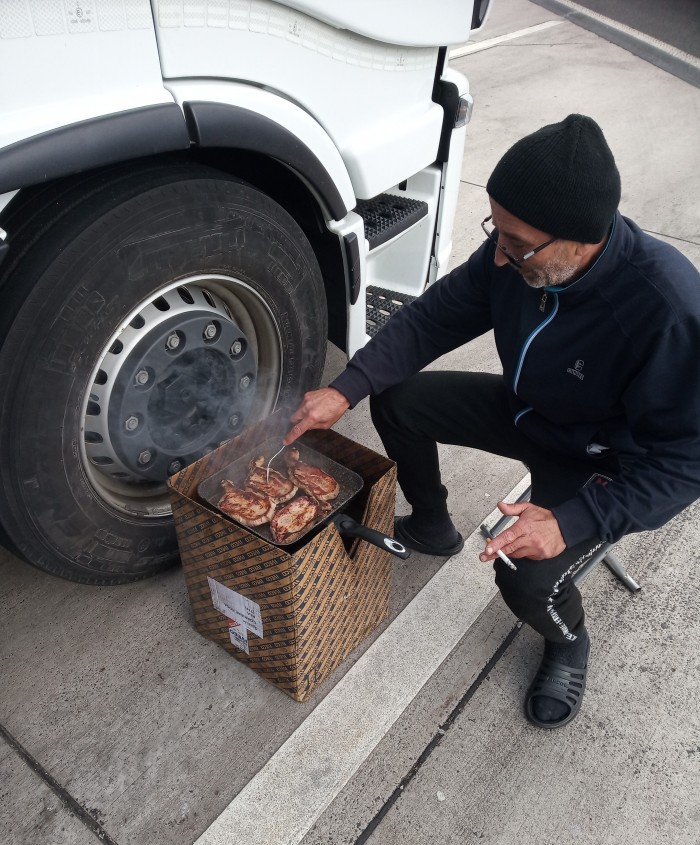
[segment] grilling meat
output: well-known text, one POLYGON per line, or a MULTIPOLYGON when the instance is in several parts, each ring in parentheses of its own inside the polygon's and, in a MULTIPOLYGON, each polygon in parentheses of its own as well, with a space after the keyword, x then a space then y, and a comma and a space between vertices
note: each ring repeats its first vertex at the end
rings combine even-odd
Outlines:
POLYGON ((321 501, 328 501, 337 497, 340 491, 340 485, 332 476, 315 466, 304 463, 300 459, 299 451, 293 447, 287 451, 285 458, 288 468, 288 474, 291 480, 310 496, 321 501))
POLYGON ((228 480, 222 480, 221 484, 225 492, 218 503, 218 508, 243 525, 254 527, 262 525, 270 521, 275 510, 275 502, 271 500, 269 496, 250 490, 241 490, 228 480))
POLYGON ((329 512, 332 507, 309 496, 299 496, 277 510, 271 521, 270 528, 275 543, 285 543, 293 541, 311 526, 315 520, 329 512))
POLYGON ((262 455, 253 459, 249 466, 249 473, 245 481, 246 487, 266 495, 276 504, 282 504, 292 499, 297 492, 298 488, 294 482, 273 469, 267 470, 265 459, 262 455))

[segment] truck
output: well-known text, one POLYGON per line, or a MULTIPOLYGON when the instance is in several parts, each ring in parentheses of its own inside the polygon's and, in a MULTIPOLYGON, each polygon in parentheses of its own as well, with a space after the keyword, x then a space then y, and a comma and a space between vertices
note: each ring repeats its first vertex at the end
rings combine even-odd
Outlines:
POLYGON ((152 575, 179 561, 166 479, 279 407, 292 407, 321 380, 328 341, 351 356, 399 307, 447 272, 467 125, 473 107, 467 79, 449 66, 449 46, 462 43, 486 21, 490 0, 352 0, 3 0, 0 4, 0 527, 0 543, 20 558, 53 575, 88 584, 119 584, 152 575))

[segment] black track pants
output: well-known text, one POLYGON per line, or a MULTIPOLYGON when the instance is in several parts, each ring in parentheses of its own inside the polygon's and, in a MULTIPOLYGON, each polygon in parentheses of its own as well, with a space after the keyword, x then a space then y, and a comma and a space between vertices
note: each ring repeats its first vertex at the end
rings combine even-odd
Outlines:
MULTIPOLYGON (((524 436, 514 425, 502 378, 491 374, 452 372, 423 372, 371 399, 372 418, 389 457, 396 462, 399 485, 414 510, 430 510, 445 501, 446 491, 441 481, 437 443, 460 445, 522 461, 530 470, 532 482, 531 502, 543 507, 551 507, 573 496, 596 472, 611 475, 610 466, 598 461, 573 461, 547 452, 524 436)), ((506 603, 514 614, 548 639, 559 643, 574 640, 583 627, 584 615, 580 593, 572 582, 573 576, 603 543, 594 538, 571 548, 550 560, 513 559, 518 568, 515 572, 497 558, 494 564, 496 582, 506 603)))

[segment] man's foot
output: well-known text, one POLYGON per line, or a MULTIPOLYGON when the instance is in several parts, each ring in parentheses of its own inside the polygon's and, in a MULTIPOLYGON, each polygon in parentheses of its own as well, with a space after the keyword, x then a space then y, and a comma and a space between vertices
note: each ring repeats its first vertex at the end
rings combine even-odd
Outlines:
POLYGON ((590 644, 587 632, 584 628, 574 643, 566 645, 545 641, 545 648, 542 662, 526 696, 525 707, 526 716, 531 723, 542 728, 557 728, 569 723, 577 714, 580 708, 585 690, 590 644))
POLYGON ((409 548, 420 553, 435 556, 450 556, 458 553, 464 547, 464 539, 448 518, 449 525, 443 524, 438 527, 430 524, 417 524, 413 516, 402 516, 395 519, 394 532, 395 538, 409 548))

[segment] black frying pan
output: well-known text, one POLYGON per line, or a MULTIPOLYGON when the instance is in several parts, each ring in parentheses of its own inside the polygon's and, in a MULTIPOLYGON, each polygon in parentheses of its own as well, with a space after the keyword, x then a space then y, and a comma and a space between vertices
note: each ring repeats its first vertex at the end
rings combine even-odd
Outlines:
MULTIPOLYGON (((296 442, 292 445, 298 449, 301 461, 317 467, 333 476, 339 484, 340 491, 337 497, 329 502, 332 510, 311 523, 306 529, 285 542, 277 542, 273 539, 269 524, 245 528, 267 542, 280 547, 298 543, 309 534, 332 522, 343 536, 359 537, 388 552, 404 559, 410 557, 410 552, 400 543, 387 535, 363 525, 347 514, 341 512, 365 485, 361 476, 304 444, 296 442)), ((262 454, 266 461, 280 448, 280 438, 270 438, 199 484, 198 495, 217 510, 223 492, 221 481, 227 479, 242 490, 249 471, 250 461, 262 454)), ((272 462, 272 468, 285 474, 284 452, 272 462)))

